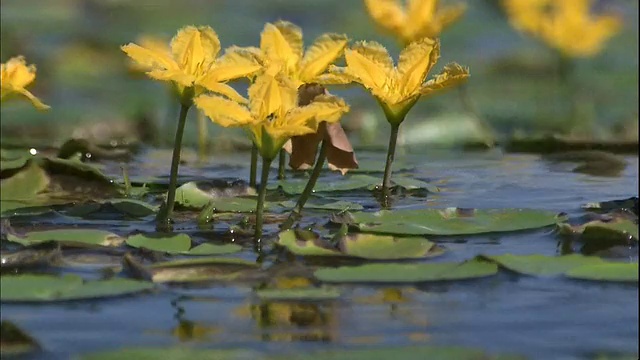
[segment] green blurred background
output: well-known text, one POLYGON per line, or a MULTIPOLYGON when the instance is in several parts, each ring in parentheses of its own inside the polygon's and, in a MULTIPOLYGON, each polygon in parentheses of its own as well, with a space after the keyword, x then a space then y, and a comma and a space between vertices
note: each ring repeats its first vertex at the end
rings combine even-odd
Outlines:
MULTIPOLYGON (((58 145, 73 136, 147 133, 155 145, 166 145, 173 135, 177 108, 164 85, 143 76, 133 76, 127 69, 128 59, 119 47, 145 34, 169 38, 183 25, 210 25, 217 31, 224 47, 257 45, 264 23, 281 19, 292 21, 303 28, 306 45, 323 32, 347 33, 352 40, 376 40, 387 46, 396 58, 399 50, 391 36, 381 33, 366 12, 361 0, 154 0, 1 0, 0 55, 3 63, 12 56, 23 55, 38 67, 36 84, 30 89, 53 109, 40 114, 23 101, 2 104, 2 142, 41 145, 58 145)), ((434 137, 433 128, 419 126, 432 121, 451 124, 458 131, 481 132, 491 128, 490 134, 505 135, 567 132, 567 105, 558 86, 553 53, 535 40, 512 30, 495 0, 467 0, 468 9, 462 20, 445 30, 441 38, 443 55, 436 67, 437 72, 450 60, 470 67, 469 95, 482 125, 457 122, 465 113, 456 90, 421 101, 410 113, 405 127, 416 130, 410 141, 421 142, 434 137), (421 137, 419 129, 428 133, 421 137)), ((638 2, 631 0, 599 1, 604 6, 620 13, 624 20, 623 30, 609 42, 602 53, 593 58, 577 61, 576 81, 582 112, 595 123, 584 122, 584 131, 594 137, 637 138, 638 108, 638 2)), ((357 87, 329 90, 345 97, 353 109, 344 121, 355 142, 360 144, 385 143, 388 130, 381 112, 368 93, 357 87)), ((244 140, 240 132, 222 133, 216 125, 210 124, 212 149, 230 149, 244 140)), ((187 145, 195 144, 196 122, 191 120, 185 140, 187 145)), ((442 6, 462 1, 441 1, 442 6)))

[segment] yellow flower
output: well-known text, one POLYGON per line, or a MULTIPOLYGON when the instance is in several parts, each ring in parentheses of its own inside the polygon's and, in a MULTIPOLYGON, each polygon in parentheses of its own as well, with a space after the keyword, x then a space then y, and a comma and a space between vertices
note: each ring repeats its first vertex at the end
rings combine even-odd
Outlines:
POLYGON ((224 127, 241 127, 245 128, 264 159, 271 160, 275 158, 285 142, 294 136, 315 133, 321 120, 330 123, 336 122, 350 109, 341 98, 325 96, 306 106, 297 106, 297 89, 292 81, 284 77, 275 78, 266 74, 258 77, 249 89, 249 107, 245 106, 233 101, 217 96, 202 95, 195 99, 196 106, 215 122, 224 127))
POLYGON ((424 37, 437 38, 445 28, 460 18, 466 10, 466 6, 462 4, 441 8, 438 7, 438 0, 409 0, 405 8, 400 0, 365 0, 365 4, 369 14, 377 24, 394 35, 405 45, 424 37))
POLYGON ((287 21, 279 21, 275 23, 267 23, 261 33, 260 48, 253 47, 239 48, 238 52, 249 57, 248 61, 255 59, 261 63, 266 73, 274 76, 281 72, 292 79, 296 87, 309 83, 316 83, 320 82, 320 77, 335 60, 341 57, 348 42, 348 38, 344 35, 329 33, 324 34, 318 37, 311 46, 304 50, 302 30, 297 26, 287 21))
POLYGON ((181 103, 186 106, 190 106, 194 97, 207 90, 224 95, 237 101, 244 101, 243 97, 238 94, 235 90, 224 82, 253 74, 260 69, 259 65, 247 61, 231 52, 217 59, 220 48, 220 42, 217 35, 212 28, 205 26, 201 27, 187 26, 178 31, 170 43, 171 52, 169 53, 155 47, 143 47, 132 43, 122 46, 122 50, 141 66, 149 68, 147 75, 158 80, 170 81, 174 84, 181 103))
POLYGON ((440 46, 438 40, 424 38, 411 44, 401 51, 397 67, 384 47, 376 42, 358 42, 352 48, 345 51, 346 67, 332 67, 333 80, 337 83, 357 82, 370 91, 381 105, 389 122, 396 126, 402 122, 407 113, 422 95, 429 95, 437 91, 455 86, 468 78, 469 70, 455 63, 447 64, 443 71, 430 80, 426 81, 427 76, 437 61, 440 55, 440 46))
MULTIPOLYGON (((154 52, 163 53, 170 57, 172 56, 171 52, 171 48, 169 45, 169 41, 160 37, 155 36, 151 35, 143 35, 138 37, 137 42, 142 48, 148 49, 154 52)), ((146 66, 133 60, 129 63, 129 68, 133 71, 140 72, 144 72, 151 71, 153 68, 149 66, 146 66)))
POLYGON ((27 66, 23 56, 18 56, 10 59, 5 63, 1 64, 0 77, 0 100, 3 101, 18 96, 25 96, 33 105, 37 110, 46 110, 50 108, 42 102, 25 88, 35 80, 36 76, 36 69, 35 65, 31 65, 27 66))
POLYGON ((592 0, 533 0, 529 2, 522 0, 503 0, 503 5, 512 22, 517 29, 527 32, 540 39, 549 46, 557 50, 563 55, 569 57, 589 57, 601 52, 605 42, 620 30, 621 20, 612 15, 593 16, 591 9, 592 0))

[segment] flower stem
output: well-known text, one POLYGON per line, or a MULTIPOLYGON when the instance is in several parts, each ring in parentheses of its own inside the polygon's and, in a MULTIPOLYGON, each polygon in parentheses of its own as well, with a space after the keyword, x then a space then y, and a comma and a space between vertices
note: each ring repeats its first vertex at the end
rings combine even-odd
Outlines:
POLYGON ((250 167, 250 172, 249 185, 250 187, 255 188, 257 184, 256 182, 257 172, 257 167, 258 149, 256 145, 252 144, 251 152, 250 167))
POLYGON ((302 210, 312 192, 319 177, 325 161, 328 147, 327 140, 322 140, 322 142, 318 156, 310 177, 306 185, 295 206, 292 210, 287 219, 280 227, 281 230, 287 230, 291 228, 293 224, 301 215, 302 210))
POLYGON ((157 230, 162 231, 170 229, 171 225, 171 217, 173 212, 175 200, 175 193, 177 185, 177 180, 182 140, 189 106, 181 105, 178 125, 175 136, 171 167, 170 174, 170 178, 167 199, 165 204, 160 210, 156 219, 156 226, 157 230))
POLYGON ((205 162, 207 155, 207 150, 208 130, 206 117, 203 111, 198 111, 197 121, 198 123, 198 161, 201 165, 205 162))
POLYGON ((392 165, 394 158, 395 153, 398 134, 399 130, 400 122, 396 124, 392 123, 391 127, 391 131, 389 141, 388 150, 385 168, 382 187, 383 196, 386 198, 390 195, 389 192, 391 185, 391 181, 392 165))
POLYGON ((284 149, 281 149, 279 153, 278 173, 278 180, 282 180, 285 179, 285 171, 286 153, 284 149))
POLYGON ((272 160, 263 158, 262 161, 262 169, 260 186, 257 205, 256 212, 256 217, 255 230, 254 241, 258 249, 261 241, 263 222, 263 216, 265 196, 266 196, 267 184, 269 176, 270 167, 272 160))

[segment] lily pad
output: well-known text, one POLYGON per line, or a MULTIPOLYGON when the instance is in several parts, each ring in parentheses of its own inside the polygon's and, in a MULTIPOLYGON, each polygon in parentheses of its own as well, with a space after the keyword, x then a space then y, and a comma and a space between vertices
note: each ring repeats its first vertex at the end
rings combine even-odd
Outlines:
MULTIPOLYGON (((358 169, 349 169, 349 173, 384 173, 384 168, 379 161, 366 159, 358 161, 358 169)), ((397 161, 393 163, 393 167, 394 173, 396 173, 413 170, 416 167, 411 165, 397 161)))
POLYGON ((213 208, 219 212, 251 212, 256 210, 257 199, 237 197, 240 195, 255 195, 255 191, 248 187, 234 188, 233 185, 223 188, 204 182, 191 181, 184 184, 176 189, 176 204, 186 208, 201 209, 210 204, 213 204, 213 208))
POLYGON ((123 238, 113 233, 107 231, 95 229, 80 229, 75 228, 71 229, 60 229, 29 232, 23 235, 11 233, 7 233, 7 240, 18 243, 26 246, 40 243, 48 241, 53 241, 72 244, 84 244, 100 246, 118 246, 125 242, 123 238))
POLYGON ((474 259, 461 263, 444 263, 410 264, 391 263, 381 264, 368 264, 357 266, 346 266, 335 268, 325 268, 315 271, 314 276, 322 281, 331 282, 354 282, 367 283, 371 282, 392 283, 408 283, 430 281, 437 281, 460 280, 478 278, 490 276, 496 274, 498 269, 495 264, 474 259))
POLYGON ((631 219, 618 216, 610 218, 591 221, 581 225, 558 224, 560 234, 569 235, 578 235, 582 241, 587 242, 607 243, 613 245, 626 245, 632 242, 638 242, 638 224, 631 219))
POLYGON ((237 350, 229 349, 230 350, 197 349, 186 347, 174 347, 172 348, 127 348, 110 351, 93 353, 80 357, 84 360, 125 360, 152 359, 175 360, 236 360, 257 359, 255 360, 265 359, 260 354, 250 350, 241 349, 237 350))
POLYGON ((256 296, 262 300, 274 301, 293 300, 299 301, 302 300, 330 300, 340 298, 340 293, 338 289, 327 287, 320 287, 316 288, 312 287, 310 288, 278 289, 264 289, 256 291, 256 296))
POLYGON ((152 265, 147 268, 151 275, 151 279, 155 282, 186 282, 209 281, 239 280, 248 272, 259 269, 259 265, 255 263, 240 259, 232 258, 208 257, 207 258, 185 259, 157 263, 152 265))
POLYGON ((143 234, 141 233, 128 237, 126 241, 127 245, 137 248, 145 248, 149 250, 173 253, 187 252, 191 247, 191 239, 189 235, 182 233, 170 235, 164 234, 143 234))
POLYGON ((187 255, 199 255, 203 256, 216 255, 229 254, 238 252, 242 250, 241 246, 237 244, 227 244, 219 245, 207 243, 203 243, 196 246, 185 252, 180 252, 180 254, 187 255))
POLYGON ((566 216, 561 216, 553 212, 543 210, 521 209, 475 209, 447 208, 445 209, 391 210, 383 210, 376 212, 352 212, 347 217, 347 222, 356 225, 360 231, 374 233, 400 235, 463 235, 526 230, 548 226, 566 220, 566 216))
MULTIPOLYGON (((356 203, 345 201, 336 201, 324 204, 319 204, 307 202, 304 207, 306 209, 322 210, 333 211, 358 210, 365 208, 361 205, 356 203)), ((296 205, 296 201, 284 201, 279 203, 283 207, 291 209, 296 205)))
POLYGON ((0 161, 0 172, 19 169, 25 166, 31 157, 32 156, 27 155, 14 158, 2 158, 0 161))
POLYGON ((633 212, 638 216, 638 197, 631 197, 631 198, 620 200, 615 200, 593 203, 584 204, 583 208, 594 211, 608 211, 621 209, 624 210, 629 210, 633 212))
POLYGON ((620 263, 609 262, 605 263, 585 265, 568 270, 565 275, 570 278, 585 280, 603 281, 622 282, 638 282, 638 274, 639 270, 638 263, 620 263))
POLYGON ((111 199, 105 201, 82 204, 73 207, 66 210, 66 215, 73 216, 84 217, 104 211, 109 212, 116 211, 125 215, 133 217, 143 217, 153 215, 158 211, 159 207, 147 203, 143 201, 132 199, 111 199))
POLYGON ((603 264, 605 261, 598 257, 591 257, 574 254, 562 256, 526 255, 518 255, 507 254, 494 256, 486 255, 481 255, 480 258, 494 262, 503 267, 512 271, 522 274, 536 276, 548 276, 561 275, 572 269, 587 265, 596 265, 603 264))
POLYGON ((279 234, 277 244, 286 248, 295 255, 306 256, 325 256, 348 257, 376 260, 416 259, 440 255, 443 251, 433 243, 423 238, 417 237, 405 237, 397 238, 372 234, 353 234, 341 236, 337 239, 337 247, 332 246, 324 240, 313 234, 301 234, 301 230, 287 230, 279 234))
MULTIPOLYGON (((34 199, 38 194, 46 190, 50 182, 50 179, 45 171, 33 160, 29 160, 26 166, 12 176, 1 180, 0 185, 0 201, 14 201, 34 199)), ((4 212, 6 209, 2 208, 4 212)))
POLYGON ((60 277, 49 275, 26 275, 4 276, 0 277, 0 285, 1 289, 0 296, 1 301, 41 302, 74 300, 109 297, 129 294, 151 289, 155 286, 151 283, 128 279, 117 278, 108 280, 94 281, 85 281, 78 275, 68 274, 60 277))
MULTIPOLYGON (((380 186, 382 178, 363 174, 355 174, 353 175, 347 175, 339 181, 321 181, 315 185, 314 192, 318 193, 325 192, 340 192, 356 190, 373 190, 380 186)), ((307 183, 307 179, 288 179, 270 183, 267 188, 273 190, 280 188, 286 193, 290 195, 298 195, 302 193, 307 183)), ((431 191, 437 191, 434 186, 424 182, 416 181, 406 178, 402 178, 407 179, 404 184, 409 186, 409 190, 419 188, 431 191)), ((398 183, 402 188, 403 179, 398 183)))
MULTIPOLYGON (((502 354, 491 356, 483 351, 478 349, 459 347, 437 346, 404 346, 402 347, 382 347, 359 349, 336 350, 312 352, 301 354, 295 354, 295 360, 382 360, 391 359, 414 360, 434 359, 443 360, 472 360, 483 359, 506 360, 522 360, 526 358, 516 355, 502 354)), ((291 358, 291 356, 280 356, 270 357, 271 360, 281 359, 282 360, 291 358)))

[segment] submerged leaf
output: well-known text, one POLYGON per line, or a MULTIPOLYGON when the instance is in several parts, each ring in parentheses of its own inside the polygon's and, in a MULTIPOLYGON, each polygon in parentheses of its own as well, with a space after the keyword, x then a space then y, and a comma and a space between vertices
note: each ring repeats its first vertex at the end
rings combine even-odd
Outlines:
POLYGON ((293 300, 297 301, 304 300, 330 300, 340 298, 340 292, 338 289, 327 287, 318 287, 320 288, 311 287, 309 288, 279 289, 263 289, 256 291, 256 295, 259 299, 264 300, 272 301, 293 300))
POLYGON ((0 356, 7 357, 23 355, 38 350, 40 346, 35 339, 21 329, 10 321, 4 320, 0 324, 0 356))
POLYGON ((240 280, 244 276, 259 268, 256 263, 234 258, 208 257, 204 258, 177 260, 158 263, 149 266, 148 269, 151 273, 153 282, 188 282, 209 281, 240 280))

